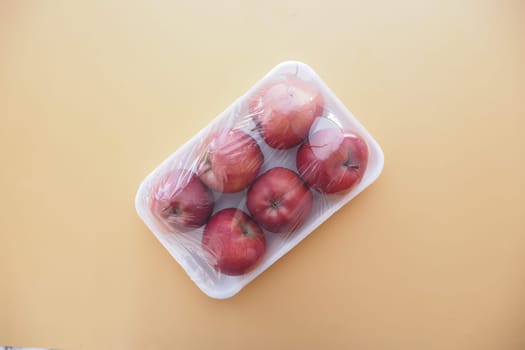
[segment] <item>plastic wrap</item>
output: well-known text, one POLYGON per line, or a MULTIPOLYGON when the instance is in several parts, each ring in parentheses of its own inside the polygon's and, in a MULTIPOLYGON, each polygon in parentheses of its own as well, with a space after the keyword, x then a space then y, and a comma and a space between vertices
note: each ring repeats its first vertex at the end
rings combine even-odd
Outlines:
POLYGON ((308 65, 298 62, 285 62, 278 65, 208 125, 149 174, 141 184, 136 197, 136 211, 157 238, 203 292, 211 297, 220 299, 231 297, 295 246, 335 212, 371 184, 379 175, 383 166, 383 154, 378 144, 308 65))

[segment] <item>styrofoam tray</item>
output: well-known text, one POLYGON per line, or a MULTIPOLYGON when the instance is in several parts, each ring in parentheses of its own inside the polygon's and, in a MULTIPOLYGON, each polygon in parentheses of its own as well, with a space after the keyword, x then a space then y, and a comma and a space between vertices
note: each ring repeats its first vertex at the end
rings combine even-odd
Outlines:
MULTIPOLYGON (((170 156, 144 179, 138 190, 135 201, 136 209, 139 215, 156 237, 182 267, 202 291, 211 297, 221 299, 233 296, 311 233, 322 223, 376 180, 382 171, 384 160, 383 153, 379 145, 369 133, 309 66, 298 61, 288 61, 280 64, 274 68, 242 96, 234 102, 208 125, 170 156), (219 127, 239 125, 239 114, 245 113, 248 97, 266 83, 284 76, 295 75, 302 79, 313 82, 323 94, 325 105, 324 119, 317 124, 318 128, 326 127, 326 123, 335 123, 340 127, 357 133, 367 142, 369 152, 368 165, 361 181, 349 192, 343 195, 324 195, 314 192, 314 204, 309 217, 299 229, 291 235, 283 237, 265 231, 266 241, 266 253, 261 263, 248 273, 240 276, 230 276, 218 273, 207 262, 202 253, 200 244, 203 228, 190 232, 191 236, 174 234, 156 220, 150 210, 150 199, 153 186, 162 174, 175 167, 187 167, 192 165, 192 153, 202 139, 210 132, 219 127)), ((287 151, 276 151, 262 142, 258 143, 266 159, 260 173, 278 165, 295 170, 295 154, 297 147, 287 151)), ((217 201, 213 213, 225 208, 234 207, 247 211, 244 198, 246 191, 230 194, 214 194, 217 201)), ((254 128, 250 121, 245 121, 242 127, 247 133, 252 134, 254 128)))

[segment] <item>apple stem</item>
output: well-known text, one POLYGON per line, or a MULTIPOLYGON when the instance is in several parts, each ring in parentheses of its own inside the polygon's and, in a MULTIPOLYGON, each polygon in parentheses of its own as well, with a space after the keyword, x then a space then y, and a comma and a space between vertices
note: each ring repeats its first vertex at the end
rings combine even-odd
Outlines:
POLYGON ((348 168, 355 169, 359 169, 360 165, 356 163, 353 162, 353 156, 352 158, 351 153, 348 153, 348 157, 346 162, 343 164, 348 168))
POLYGON ((241 230, 243 234, 243 235, 248 236, 250 236, 251 235, 249 230, 247 229, 246 225, 241 224, 240 227, 241 225, 241 230))

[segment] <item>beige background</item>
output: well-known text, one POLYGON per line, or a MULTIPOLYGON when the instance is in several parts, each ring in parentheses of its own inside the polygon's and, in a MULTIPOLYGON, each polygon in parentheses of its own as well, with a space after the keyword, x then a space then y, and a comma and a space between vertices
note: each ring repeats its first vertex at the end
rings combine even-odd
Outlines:
POLYGON ((0 345, 36 346, 69 349, 429 349, 516 350, 525 348, 525 101, 525 2, 520 0, 436 1, 191 1, 52 1, 0 0, 0 345), (136 216, 133 203, 135 191, 146 174, 206 124, 276 64, 285 59, 298 59, 310 64, 379 141, 385 152, 386 166, 379 180, 234 298, 223 301, 212 300, 200 292, 136 216))

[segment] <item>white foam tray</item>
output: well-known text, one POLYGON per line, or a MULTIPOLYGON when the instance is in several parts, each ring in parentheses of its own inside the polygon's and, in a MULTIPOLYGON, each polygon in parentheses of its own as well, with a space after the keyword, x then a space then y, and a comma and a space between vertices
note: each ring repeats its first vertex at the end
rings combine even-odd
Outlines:
MULTIPOLYGON (((381 173, 384 163, 384 155, 378 143, 311 68, 306 64, 296 61, 286 61, 276 66, 242 96, 235 101, 209 124, 170 156, 144 179, 138 190, 135 201, 136 209, 139 215, 155 236, 183 268, 189 276, 204 293, 213 298, 222 299, 233 296, 299 243, 322 223, 376 180, 381 173), (171 233, 152 216, 149 201, 154 184, 164 172, 175 167, 192 167, 192 153, 202 139, 210 132, 217 128, 235 125, 239 127, 239 114, 246 111, 248 97, 266 83, 290 75, 296 75, 301 78, 313 82, 322 92, 325 103, 325 121, 330 120, 346 130, 352 131, 360 135, 368 144, 369 155, 367 168, 360 182, 349 192, 343 195, 322 195, 312 190, 314 201, 310 216, 298 230, 291 235, 284 237, 265 231, 267 246, 266 252, 260 264, 248 273, 240 276, 229 276, 218 273, 207 263, 200 246, 203 227, 186 235, 171 233)), ((260 174, 275 166, 282 166, 295 170, 295 154, 297 147, 287 151, 277 151, 264 144, 260 137, 256 137, 266 159, 260 174)), ((247 212, 244 198, 246 191, 233 194, 215 194, 216 199, 221 198, 216 202, 214 213, 227 207, 237 207, 247 212)), ((250 122, 251 118, 247 117, 242 121, 245 131, 253 135, 253 126, 250 122)))

